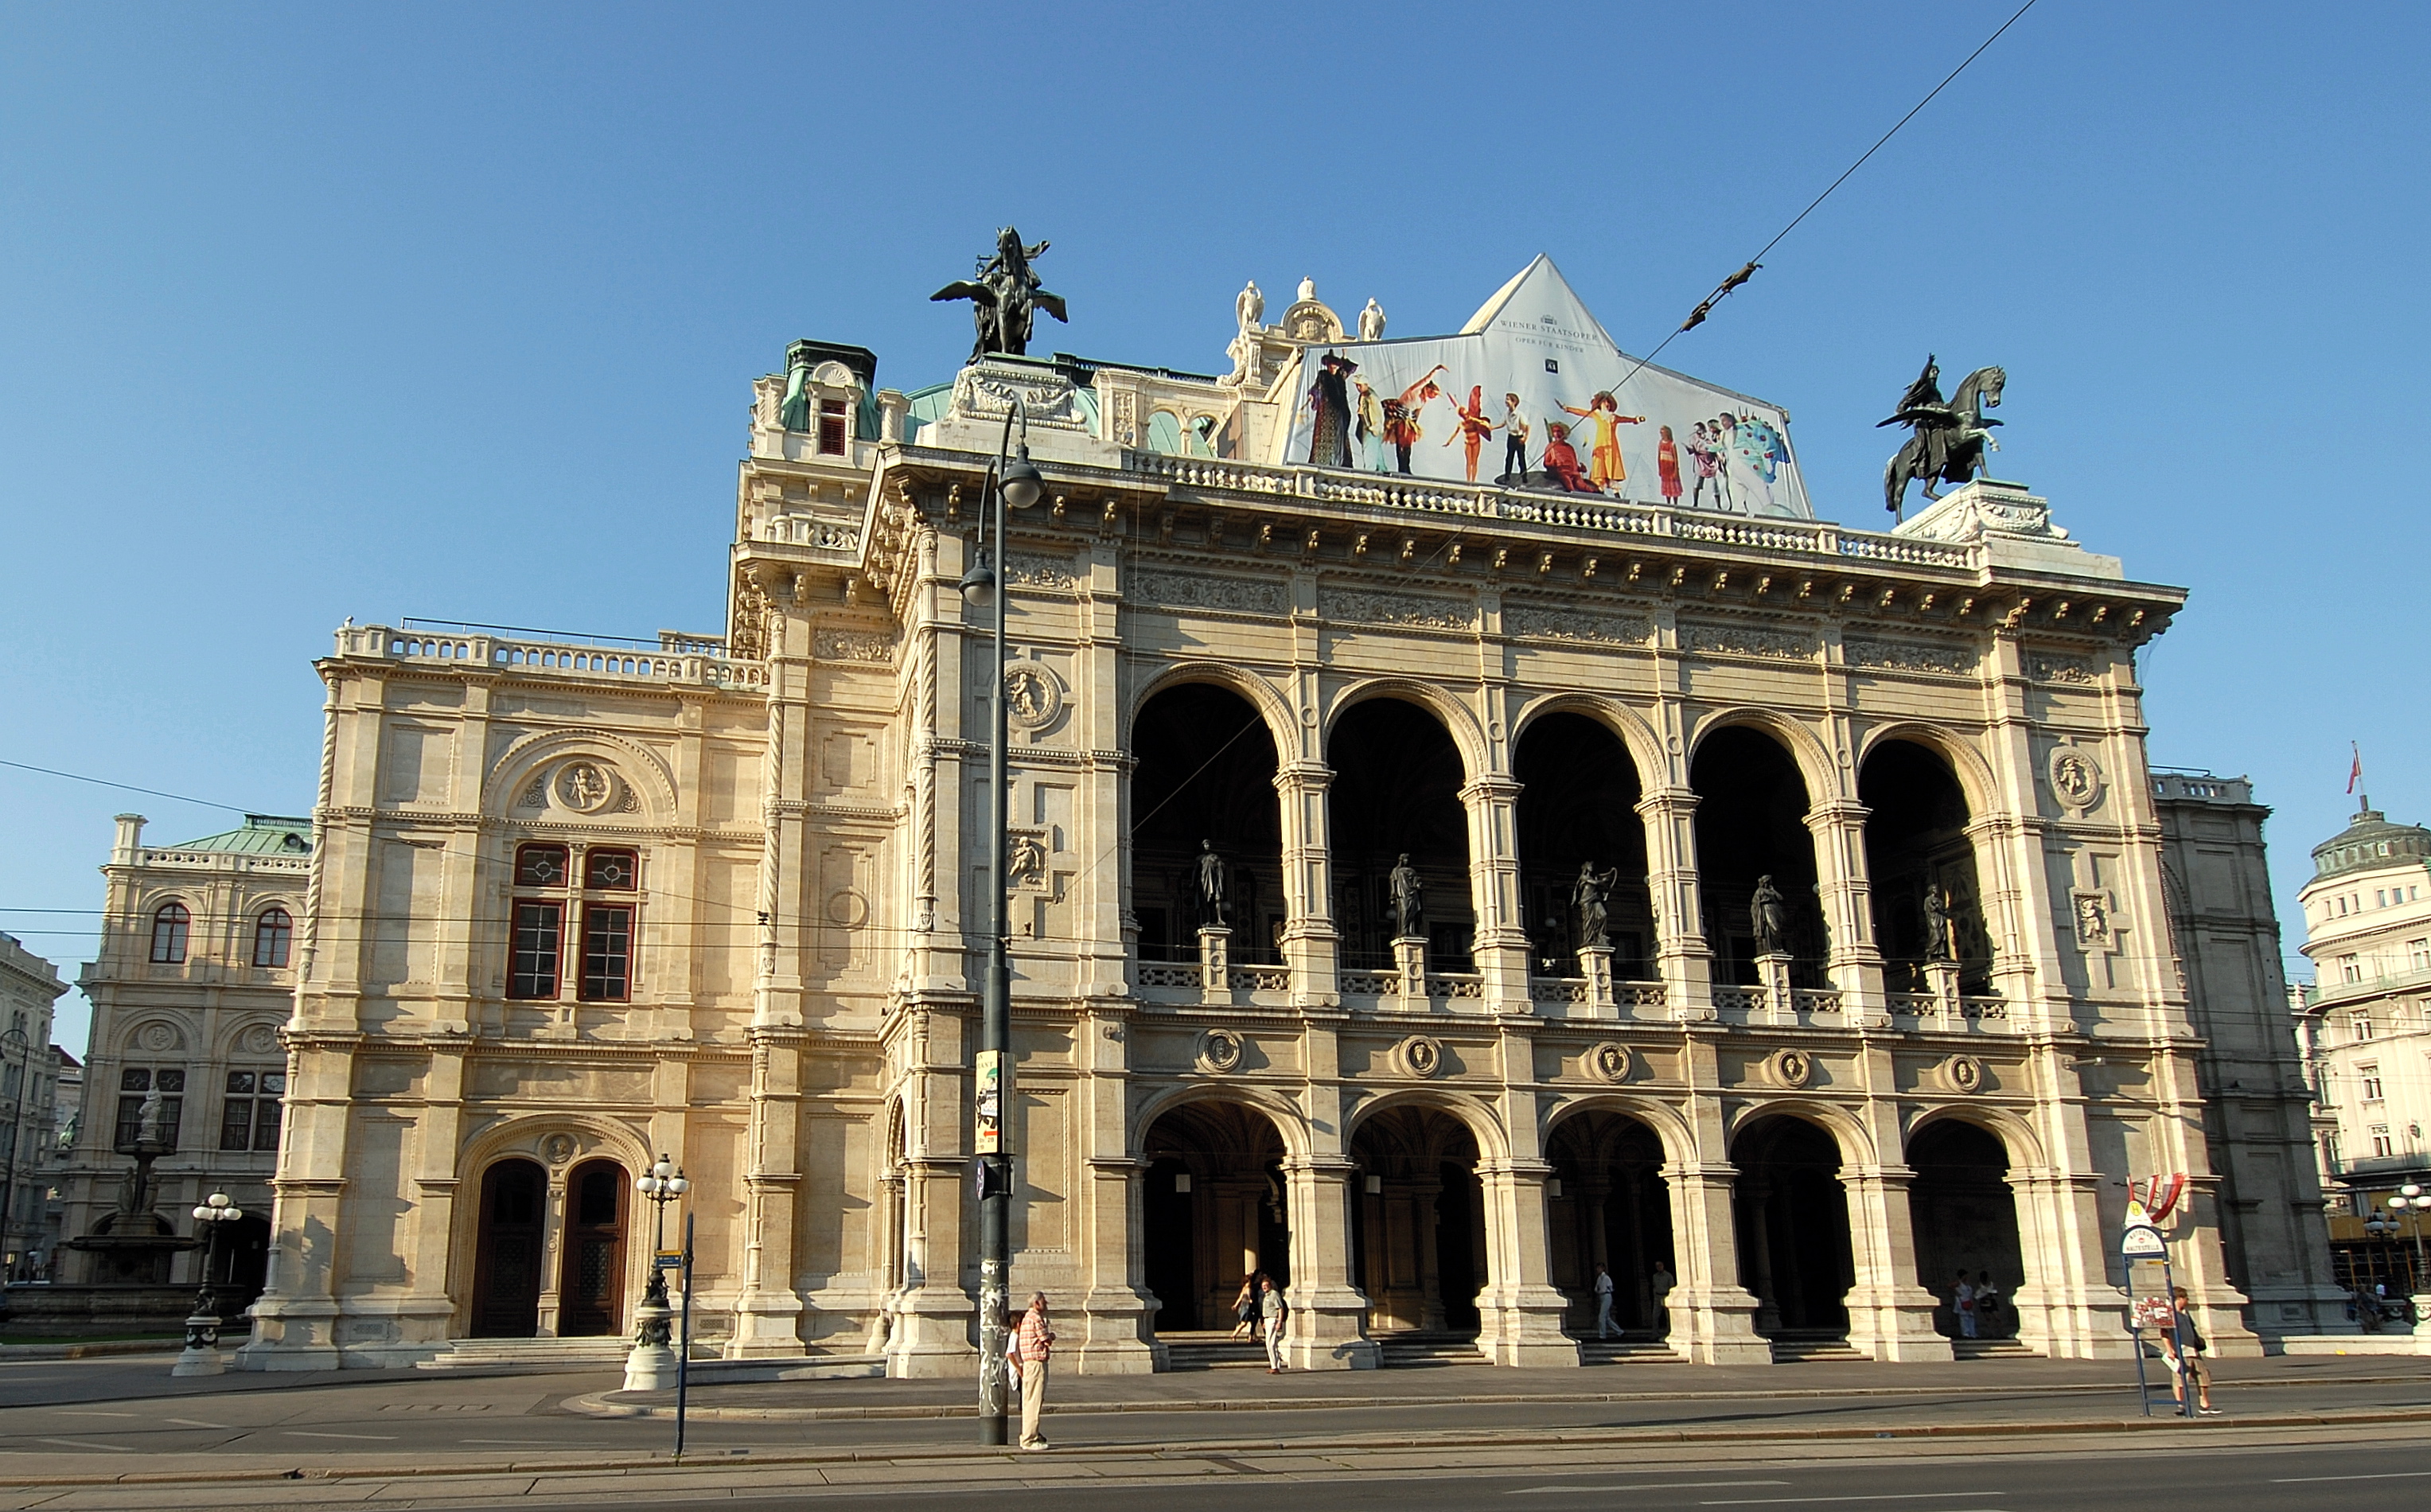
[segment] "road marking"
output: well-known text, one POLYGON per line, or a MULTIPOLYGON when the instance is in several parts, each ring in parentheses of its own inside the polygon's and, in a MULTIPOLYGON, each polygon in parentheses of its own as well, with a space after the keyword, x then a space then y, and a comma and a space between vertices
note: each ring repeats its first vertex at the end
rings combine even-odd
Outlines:
POLYGON ((478 1438, 459 1440, 463 1443, 485 1445, 535 1447, 568 1447, 561 1440, 511 1440, 478 1438))
POLYGON ((170 1418, 161 1420, 171 1423, 196 1428, 227 1431, 229 1425, 224 1425, 193 1420, 170 1418))
POLYGON ((1538 1494, 1555 1494, 1687 1488, 1711 1488, 1786 1486, 1791 1483, 1781 1480, 1740 1480, 1687 1483, 1613 1483, 1574 1486, 1547 1486, 1515 1489, 1504 1493, 1511 1495, 1538 1494))
POLYGON ((2272 1484, 2301 1484, 2320 1482, 2372 1480, 2396 1478, 2420 1478, 2431 1475, 2431 1470, 2366 1473, 2287 1478, 2275 1478, 2272 1484))
POLYGON ((98 1410, 58 1409, 59 1415, 69 1416, 88 1416, 119 1419, 136 1419, 142 1415, 132 1413, 98 1410))
POLYGON ((55 1437, 37 1437, 35 1441, 82 1449, 100 1450, 116 1453, 132 1453, 126 1446, 55 1437))
POLYGON ((394 1441, 398 1436, 371 1435, 305 1431, 301 1430, 283 1430, 288 1436, 335 1439, 394 1441))
POLYGON ((1760 1499, 1707 1500, 1702 1505, 1730 1505, 1869 1502, 1898 1500, 1909 1501, 2005 1496, 2004 1492, 1994 1490, 1982 1491, 1938 1491, 1927 1493, 1887 1493, 1833 1496, 1809 1496, 1760 1499))

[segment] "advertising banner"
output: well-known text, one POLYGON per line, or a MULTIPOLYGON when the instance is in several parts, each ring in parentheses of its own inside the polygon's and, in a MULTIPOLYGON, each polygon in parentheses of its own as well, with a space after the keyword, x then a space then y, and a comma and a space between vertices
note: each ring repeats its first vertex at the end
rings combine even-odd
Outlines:
POLYGON ((1284 461, 1440 480, 1486 483, 1692 508, 1750 517, 1813 518, 1788 440, 1786 414, 1778 408, 1632 359, 1619 351, 1547 258, 1540 257, 1495 295, 1460 334, 1442 337, 1311 344, 1302 355, 1284 461))

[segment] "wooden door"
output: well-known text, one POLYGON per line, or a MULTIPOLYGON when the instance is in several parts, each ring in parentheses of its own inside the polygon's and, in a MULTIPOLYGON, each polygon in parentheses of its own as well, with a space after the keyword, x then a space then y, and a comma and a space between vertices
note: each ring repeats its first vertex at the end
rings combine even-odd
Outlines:
POLYGON ((476 1247, 476 1276, 471 1321, 474 1337, 528 1337, 537 1333, 546 1178, 541 1167, 528 1160, 511 1159, 493 1164, 483 1176, 476 1247))
POLYGON ((567 1185, 567 1217, 561 1271, 560 1335, 566 1336, 614 1335, 621 1331, 626 1229, 630 1183, 623 1168, 613 1161, 594 1160, 575 1168, 567 1185))

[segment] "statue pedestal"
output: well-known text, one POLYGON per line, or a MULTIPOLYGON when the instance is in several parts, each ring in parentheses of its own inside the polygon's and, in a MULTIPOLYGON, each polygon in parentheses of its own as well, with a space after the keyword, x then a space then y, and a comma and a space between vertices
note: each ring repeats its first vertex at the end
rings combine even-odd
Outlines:
POLYGON ((199 1311, 186 1318, 184 1346, 172 1369, 173 1377, 213 1376, 225 1373, 226 1366, 218 1345, 222 1320, 215 1313, 199 1311))
POLYGON ((1423 936, 1402 935, 1393 941, 1397 972, 1400 979, 1399 1003, 1404 1010, 1423 1012, 1430 1007, 1426 983, 1427 967, 1427 942, 1423 936))
POLYGON ((1756 961, 1759 987, 1764 1003, 1764 1021, 1778 1026, 1794 1025, 1797 1021, 1790 980, 1792 957, 1784 952, 1771 952, 1757 956, 1756 961))
POLYGON ((669 1342, 672 1309, 646 1302, 636 1308, 637 1339, 629 1353, 623 1387, 625 1391, 646 1391, 673 1388, 679 1361, 669 1342))
POLYGON ((1955 1030, 1964 1028, 1964 1015, 1959 987, 1959 967, 1955 963, 1947 961, 1927 962, 1925 969, 1929 991, 1934 1002, 1934 1015, 1941 1029, 1955 1030))
POLYGON ((1050 361, 991 353, 964 367, 957 376, 947 413, 920 429, 919 445, 996 455, 1004 436, 1005 419, 1016 396, 1026 412, 1026 442, 1034 459, 1113 468, 1121 466, 1123 445, 1092 432, 1074 378, 1050 361))
POLYGON ((1581 974, 1586 981, 1587 1008, 1591 1016, 1605 1017, 1618 1016, 1612 969, 1613 948, 1608 945, 1592 945, 1577 952, 1581 974))
POLYGON ((1202 927, 1199 930, 1201 973, 1201 1001, 1207 1006, 1231 1004, 1229 949, 1230 928, 1218 925, 1202 927))

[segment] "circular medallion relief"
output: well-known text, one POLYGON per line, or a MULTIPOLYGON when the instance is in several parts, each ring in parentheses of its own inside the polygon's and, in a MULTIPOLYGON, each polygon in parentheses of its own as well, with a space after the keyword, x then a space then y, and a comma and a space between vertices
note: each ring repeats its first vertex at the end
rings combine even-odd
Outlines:
POLYGON ((1238 1069, 1243 1061, 1245 1047, 1241 1036, 1230 1030, 1209 1029, 1200 1034, 1197 1050, 1197 1062, 1201 1069, 1217 1074, 1229 1073, 1238 1069))
POLYGON ((1059 680, 1051 670, 1035 663, 1016 663, 1008 666, 1004 674, 1004 694, 1008 722, 1023 730, 1035 731, 1050 726, 1062 711, 1065 695, 1059 680))
POLYGON ((1584 1063, 1588 1071, 1599 1079, 1615 1084, 1624 1083, 1632 1072, 1634 1061, 1632 1050, 1618 1042, 1604 1041, 1593 1046, 1585 1054, 1584 1063))
POLYGON ((255 1024, 243 1030, 238 1039, 239 1048, 245 1054, 259 1056, 270 1054, 277 1050, 277 1033, 270 1025, 255 1024))
POLYGON ((1795 1089, 1806 1086, 1812 1079, 1813 1067, 1811 1058, 1804 1050, 1784 1050, 1775 1053, 1768 1063, 1772 1080, 1780 1086, 1795 1089))
POLYGON ((173 1051, 183 1048, 183 1038, 175 1026, 165 1022, 156 1021, 145 1025, 136 1033, 136 1043, 147 1051, 158 1052, 173 1051))
POLYGON ((1942 1069, 1945 1082, 1953 1089, 1959 1092, 1970 1094, 1980 1091, 1985 1084, 1986 1077, 1984 1067, 1977 1059, 1965 1055, 1954 1055, 1944 1063, 1942 1069))
POLYGON ((2047 764, 2047 781, 2054 796, 2067 807, 2080 811, 2089 809, 2099 800, 2104 785, 2104 774, 2095 760, 2086 752, 2073 747, 2062 747, 2053 752, 2047 764))
POLYGON ((557 798, 562 805, 578 813, 592 814, 607 810, 616 796, 616 780, 609 770, 598 764, 588 760, 575 760, 563 764, 557 772, 553 786, 557 798))
POLYGON ((859 929, 866 922, 869 915, 869 905, 866 898, 856 890, 847 889, 834 893, 827 899, 825 910, 828 921, 846 929, 859 929))
POLYGON ((1413 1035, 1402 1041, 1396 1051, 1400 1066, 1405 1074, 1420 1078, 1431 1078, 1443 1068, 1444 1053, 1441 1042, 1432 1036, 1413 1035))
POLYGON ((578 1151, 579 1146, 576 1138, 570 1134, 560 1133, 548 1136, 542 1141, 541 1149, 545 1158, 552 1165, 562 1166, 571 1161, 578 1151))

